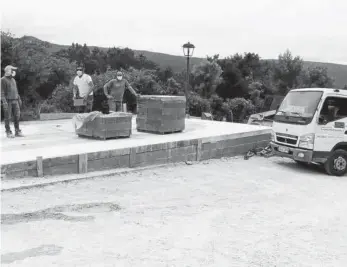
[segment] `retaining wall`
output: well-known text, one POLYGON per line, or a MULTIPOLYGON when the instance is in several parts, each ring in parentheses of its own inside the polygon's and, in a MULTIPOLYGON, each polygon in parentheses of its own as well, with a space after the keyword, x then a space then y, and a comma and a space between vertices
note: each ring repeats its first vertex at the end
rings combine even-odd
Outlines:
POLYGON ((131 167, 130 168, 150 165, 189 161, 198 161, 224 157, 230 157, 245 154, 247 151, 256 146, 266 146, 270 140, 270 135, 267 130, 263 130, 258 133, 251 132, 240 134, 235 134, 188 140, 155 144, 105 151, 94 152, 85 154, 80 154, 44 159, 39 156, 36 160, 25 162, 9 164, 1 166, 2 179, 9 179, 33 176, 43 176, 82 173, 111 169, 131 167))

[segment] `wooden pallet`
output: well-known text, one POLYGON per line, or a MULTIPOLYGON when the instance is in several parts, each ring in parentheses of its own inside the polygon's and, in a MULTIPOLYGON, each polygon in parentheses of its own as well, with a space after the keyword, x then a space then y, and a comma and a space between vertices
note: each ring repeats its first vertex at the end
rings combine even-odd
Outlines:
POLYGON ((176 133, 180 133, 184 131, 182 130, 173 131, 165 132, 152 131, 146 130, 136 130, 139 132, 154 134, 163 135, 176 133))
POLYGON ((129 138, 129 136, 124 136, 108 137, 102 137, 98 136, 100 137, 94 136, 96 137, 82 135, 78 134, 78 137, 87 139, 100 140, 107 140, 122 139, 129 138))

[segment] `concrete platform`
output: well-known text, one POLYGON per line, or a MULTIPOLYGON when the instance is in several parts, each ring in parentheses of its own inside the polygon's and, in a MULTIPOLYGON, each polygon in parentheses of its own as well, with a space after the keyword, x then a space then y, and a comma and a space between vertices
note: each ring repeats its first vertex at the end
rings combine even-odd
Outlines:
POLYGON ((175 133, 167 135, 159 135, 140 132, 136 131, 135 116, 132 125, 133 131, 130 138, 101 141, 82 138, 78 137, 74 131, 72 120, 39 121, 29 122, 23 122, 21 127, 25 136, 24 138, 7 139, 3 131, 1 135, 1 167, 2 179, 9 179, 22 177, 56 175, 75 173, 81 173, 119 168, 138 167, 151 165, 185 161, 196 161, 243 154, 256 145, 263 145, 270 140, 270 128, 261 126, 223 122, 207 121, 196 119, 186 119, 186 129, 181 133, 175 133))

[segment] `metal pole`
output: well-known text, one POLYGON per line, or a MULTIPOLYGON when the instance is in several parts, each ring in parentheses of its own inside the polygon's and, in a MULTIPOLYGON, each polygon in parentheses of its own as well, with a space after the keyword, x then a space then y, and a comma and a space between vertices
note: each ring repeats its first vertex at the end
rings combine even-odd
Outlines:
POLYGON ((189 116, 189 93, 188 95, 190 81, 189 68, 189 54, 187 57, 187 70, 186 87, 185 93, 186 97, 186 111, 189 116))

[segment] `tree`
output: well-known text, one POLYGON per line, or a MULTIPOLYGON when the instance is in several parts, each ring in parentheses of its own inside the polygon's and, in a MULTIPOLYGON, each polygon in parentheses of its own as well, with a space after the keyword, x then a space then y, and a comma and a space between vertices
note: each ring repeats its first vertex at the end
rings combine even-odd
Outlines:
POLYGON ((135 89, 135 87, 139 93, 146 95, 153 95, 157 94, 159 95, 164 94, 165 91, 160 85, 157 81, 158 79, 156 75, 156 71, 154 70, 150 70, 144 69, 138 70, 134 68, 130 68, 129 70, 125 72, 125 76, 135 89))
MULTIPOLYGON (((140 69, 145 68, 143 69, 148 69, 160 71, 160 69, 157 64, 150 60, 148 60, 146 56, 142 53, 141 53, 135 57, 136 61, 137 61, 136 66, 134 65, 131 67, 136 67, 138 64, 140 69)), ((171 69, 169 66, 168 69, 171 69)))
POLYGON ((274 79, 274 67, 275 63, 273 61, 269 60, 264 60, 262 61, 261 62, 259 72, 260 72, 259 77, 256 78, 256 81, 262 84, 261 90, 264 95, 269 95, 273 94, 277 92, 277 88, 274 79))
POLYGON ((68 84, 71 80, 76 68, 74 64, 70 64, 67 59, 58 57, 49 53, 47 50, 47 43, 37 40, 38 39, 22 38, 13 40, 13 62, 18 68, 18 77, 19 93, 23 96, 24 104, 35 109, 35 116, 39 116, 40 111, 43 101, 51 96, 58 84, 68 84))
POLYGON ((243 78, 242 73, 240 70, 231 60, 226 59, 222 61, 220 61, 220 64, 222 68, 223 73, 222 74, 222 79, 223 79, 219 86, 216 89, 216 93, 221 97, 225 99, 230 98, 239 97, 243 97, 247 92, 247 83, 245 79, 243 78))
POLYGON ((184 92, 182 88, 182 85, 176 81, 173 77, 172 77, 168 79, 165 85, 165 94, 172 95, 184 95, 184 92))
POLYGON ((209 98, 214 94, 217 87, 222 81, 221 75, 222 73, 222 69, 215 59, 206 61, 194 66, 192 72, 193 80, 192 82, 193 86, 193 90, 199 93, 202 97, 209 98))
POLYGON ((334 81, 328 74, 327 68, 325 68, 317 66, 317 67, 310 68, 306 71, 303 74, 303 82, 305 86, 305 87, 314 88, 332 88, 334 85, 334 81))
POLYGON ((226 58, 218 61, 219 65, 221 66, 223 73, 222 75, 223 81, 218 87, 216 91, 217 91, 218 95, 225 99, 227 98, 242 97, 246 96, 249 92, 249 84, 261 78, 262 76, 261 67, 261 63, 260 58, 258 54, 250 53, 245 53, 243 54, 236 54, 231 57, 226 58))
POLYGON ((210 62, 216 62, 214 61, 218 62, 219 58, 219 54, 215 54, 215 55, 211 57, 207 56, 207 61, 210 62))
POLYGON ((168 80, 169 79, 173 77, 174 73, 171 67, 168 67, 163 70, 159 70, 157 74, 158 78, 163 82, 167 82, 168 80))
POLYGON ((284 95, 290 90, 295 88, 299 88, 300 83, 299 82, 299 78, 303 70, 303 60, 299 56, 293 57, 290 51, 289 50, 279 55, 278 60, 274 65, 274 70, 273 77, 276 85, 280 94, 284 95))
POLYGON ((13 47, 14 35, 13 35, 9 32, 7 32, 1 31, 1 76, 3 76, 3 69, 8 65, 14 64, 13 59, 13 47))

